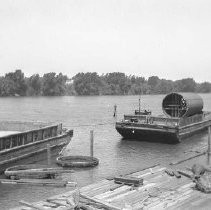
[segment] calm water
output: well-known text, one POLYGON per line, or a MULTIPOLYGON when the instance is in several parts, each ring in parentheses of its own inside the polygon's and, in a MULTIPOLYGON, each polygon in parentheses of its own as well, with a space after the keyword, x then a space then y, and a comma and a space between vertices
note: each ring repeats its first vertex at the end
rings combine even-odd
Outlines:
MULTIPOLYGON (((184 156, 187 151, 193 150, 206 144, 207 138, 206 134, 196 135, 189 139, 184 140, 182 143, 175 145, 170 145, 158 143, 153 143, 121 140, 121 136, 116 131, 114 127, 115 120, 113 117, 113 110, 114 104, 117 104, 117 111, 118 119, 122 118, 124 113, 132 113, 138 106, 138 96, 96 96, 91 97, 31 97, 23 98, 19 97, 15 98, 0 98, 0 120, 38 121, 49 122, 62 122, 65 127, 74 129, 74 136, 66 152, 72 155, 89 155, 89 138, 90 130, 94 129, 94 156, 100 159, 100 165, 92 169, 80 170, 76 170, 74 174, 70 175, 63 175, 63 178, 71 181, 77 181, 80 187, 103 178, 136 171, 146 166, 158 163, 164 164, 170 161, 184 156)), ((0 184, 0 209, 6 209, 16 206, 19 200, 36 201, 68 190, 64 188, 43 187, 12 185, 6 185, 0 184)), ((142 96, 142 108, 151 109, 154 114, 162 114, 161 104, 164 95, 148 96, 142 96)), ((203 110, 211 110, 211 94, 201 94, 205 105, 203 110)))

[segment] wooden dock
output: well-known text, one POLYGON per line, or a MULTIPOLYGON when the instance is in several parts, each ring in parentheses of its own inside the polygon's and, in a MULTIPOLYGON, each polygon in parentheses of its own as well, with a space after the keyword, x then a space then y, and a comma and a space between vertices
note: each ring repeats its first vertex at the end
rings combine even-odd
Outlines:
MULTIPOLYGON (((156 166, 151 168, 150 168, 130 174, 124 177, 129 179, 131 178, 143 178, 143 185, 135 187, 127 184, 118 184, 114 182, 114 179, 105 179, 101 181, 81 188, 80 193, 79 209, 92 210, 119 210, 126 209, 130 210, 149 209, 210 209, 211 203, 211 194, 206 194, 194 189, 195 185, 192 180, 184 176, 178 178, 175 176, 171 176, 166 173, 166 167, 156 166)), ((72 195, 74 191, 69 192, 64 194, 58 195, 44 201, 30 204, 22 202, 23 206, 13 209, 14 210, 51 209, 71 209, 66 200, 72 195)))

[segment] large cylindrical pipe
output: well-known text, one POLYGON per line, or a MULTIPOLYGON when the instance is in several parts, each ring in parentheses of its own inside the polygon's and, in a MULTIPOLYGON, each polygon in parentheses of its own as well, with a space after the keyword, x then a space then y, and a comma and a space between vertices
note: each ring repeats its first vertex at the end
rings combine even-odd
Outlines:
POLYGON ((203 106, 203 102, 202 98, 198 95, 194 93, 171 93, 167 95, 166 95, 164 99, 163 98, 162 106, 163 112, 167 115, 171 117, 186 117, 201 113, 202 113, 203 106))

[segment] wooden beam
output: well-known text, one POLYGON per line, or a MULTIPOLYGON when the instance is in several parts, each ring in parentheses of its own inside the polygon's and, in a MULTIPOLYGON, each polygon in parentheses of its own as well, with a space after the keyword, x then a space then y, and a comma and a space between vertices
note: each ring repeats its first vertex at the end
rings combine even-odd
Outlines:
POLYGON ((94 143, 94 132, 92 129, 90 132, 90 156, 93 157, 94 155, 93 147, 94 143))
POLYGON ((32 208, 33 209, 42 210, 46 210, 46 208, 44 207, 39 206, 35 204, 29 203, 25 201, 22 200, 18 202, 21 203, 19 204, 32 208))
POLYGON ((50 144, 47 144, 47 164, 50 165, 51 165, 51 149, 50 144))
POLYGON ((80 194, 80 197, 84 198, 93 202, 96 202, 96 204, 101 204, 103 208, 105 208, 111 210, 120 210, 122 209, 115 206, 113 206, 113 205, 103 201, 96 199, 94 199, 82 194, 80 194))

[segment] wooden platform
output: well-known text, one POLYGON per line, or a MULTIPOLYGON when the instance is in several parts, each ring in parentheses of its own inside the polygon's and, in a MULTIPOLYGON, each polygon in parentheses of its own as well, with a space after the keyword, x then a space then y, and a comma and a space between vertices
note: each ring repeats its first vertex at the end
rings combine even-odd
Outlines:
MULTIPOLYGON (((80 191, 80 205, 85 205, 89 210, 100 209, 120 210, 125 208, 134 210, 143 209, 210 209, 211 201, 211 194, 205 194, 199 191, 194 188, 195 184, 189 178, 182 176, 181 178, 177 178, 174 176, 169 176, 165 171, 165 167, 158 166, 147 169, 127 175, 126 177, 143 178, 143 185, 136 187, 114 183, 114 179, 110 180, 105 179, 101 181, 81 188, 80 191)), ((67 209, 68 207, 64 201, 59 205, 55 206, 55 201, 54 203, 45 201, 36 203, 34 204, 40 207, 36 209, 67 209)), ((71 195, 71 192, 53 197, 53 199, 64 198, 71 195)), ((20 207, 15 210, 28 210, 35 209, 37 208, 20 207)), ((53 201, 51 199, 47 201, 53 201)))

